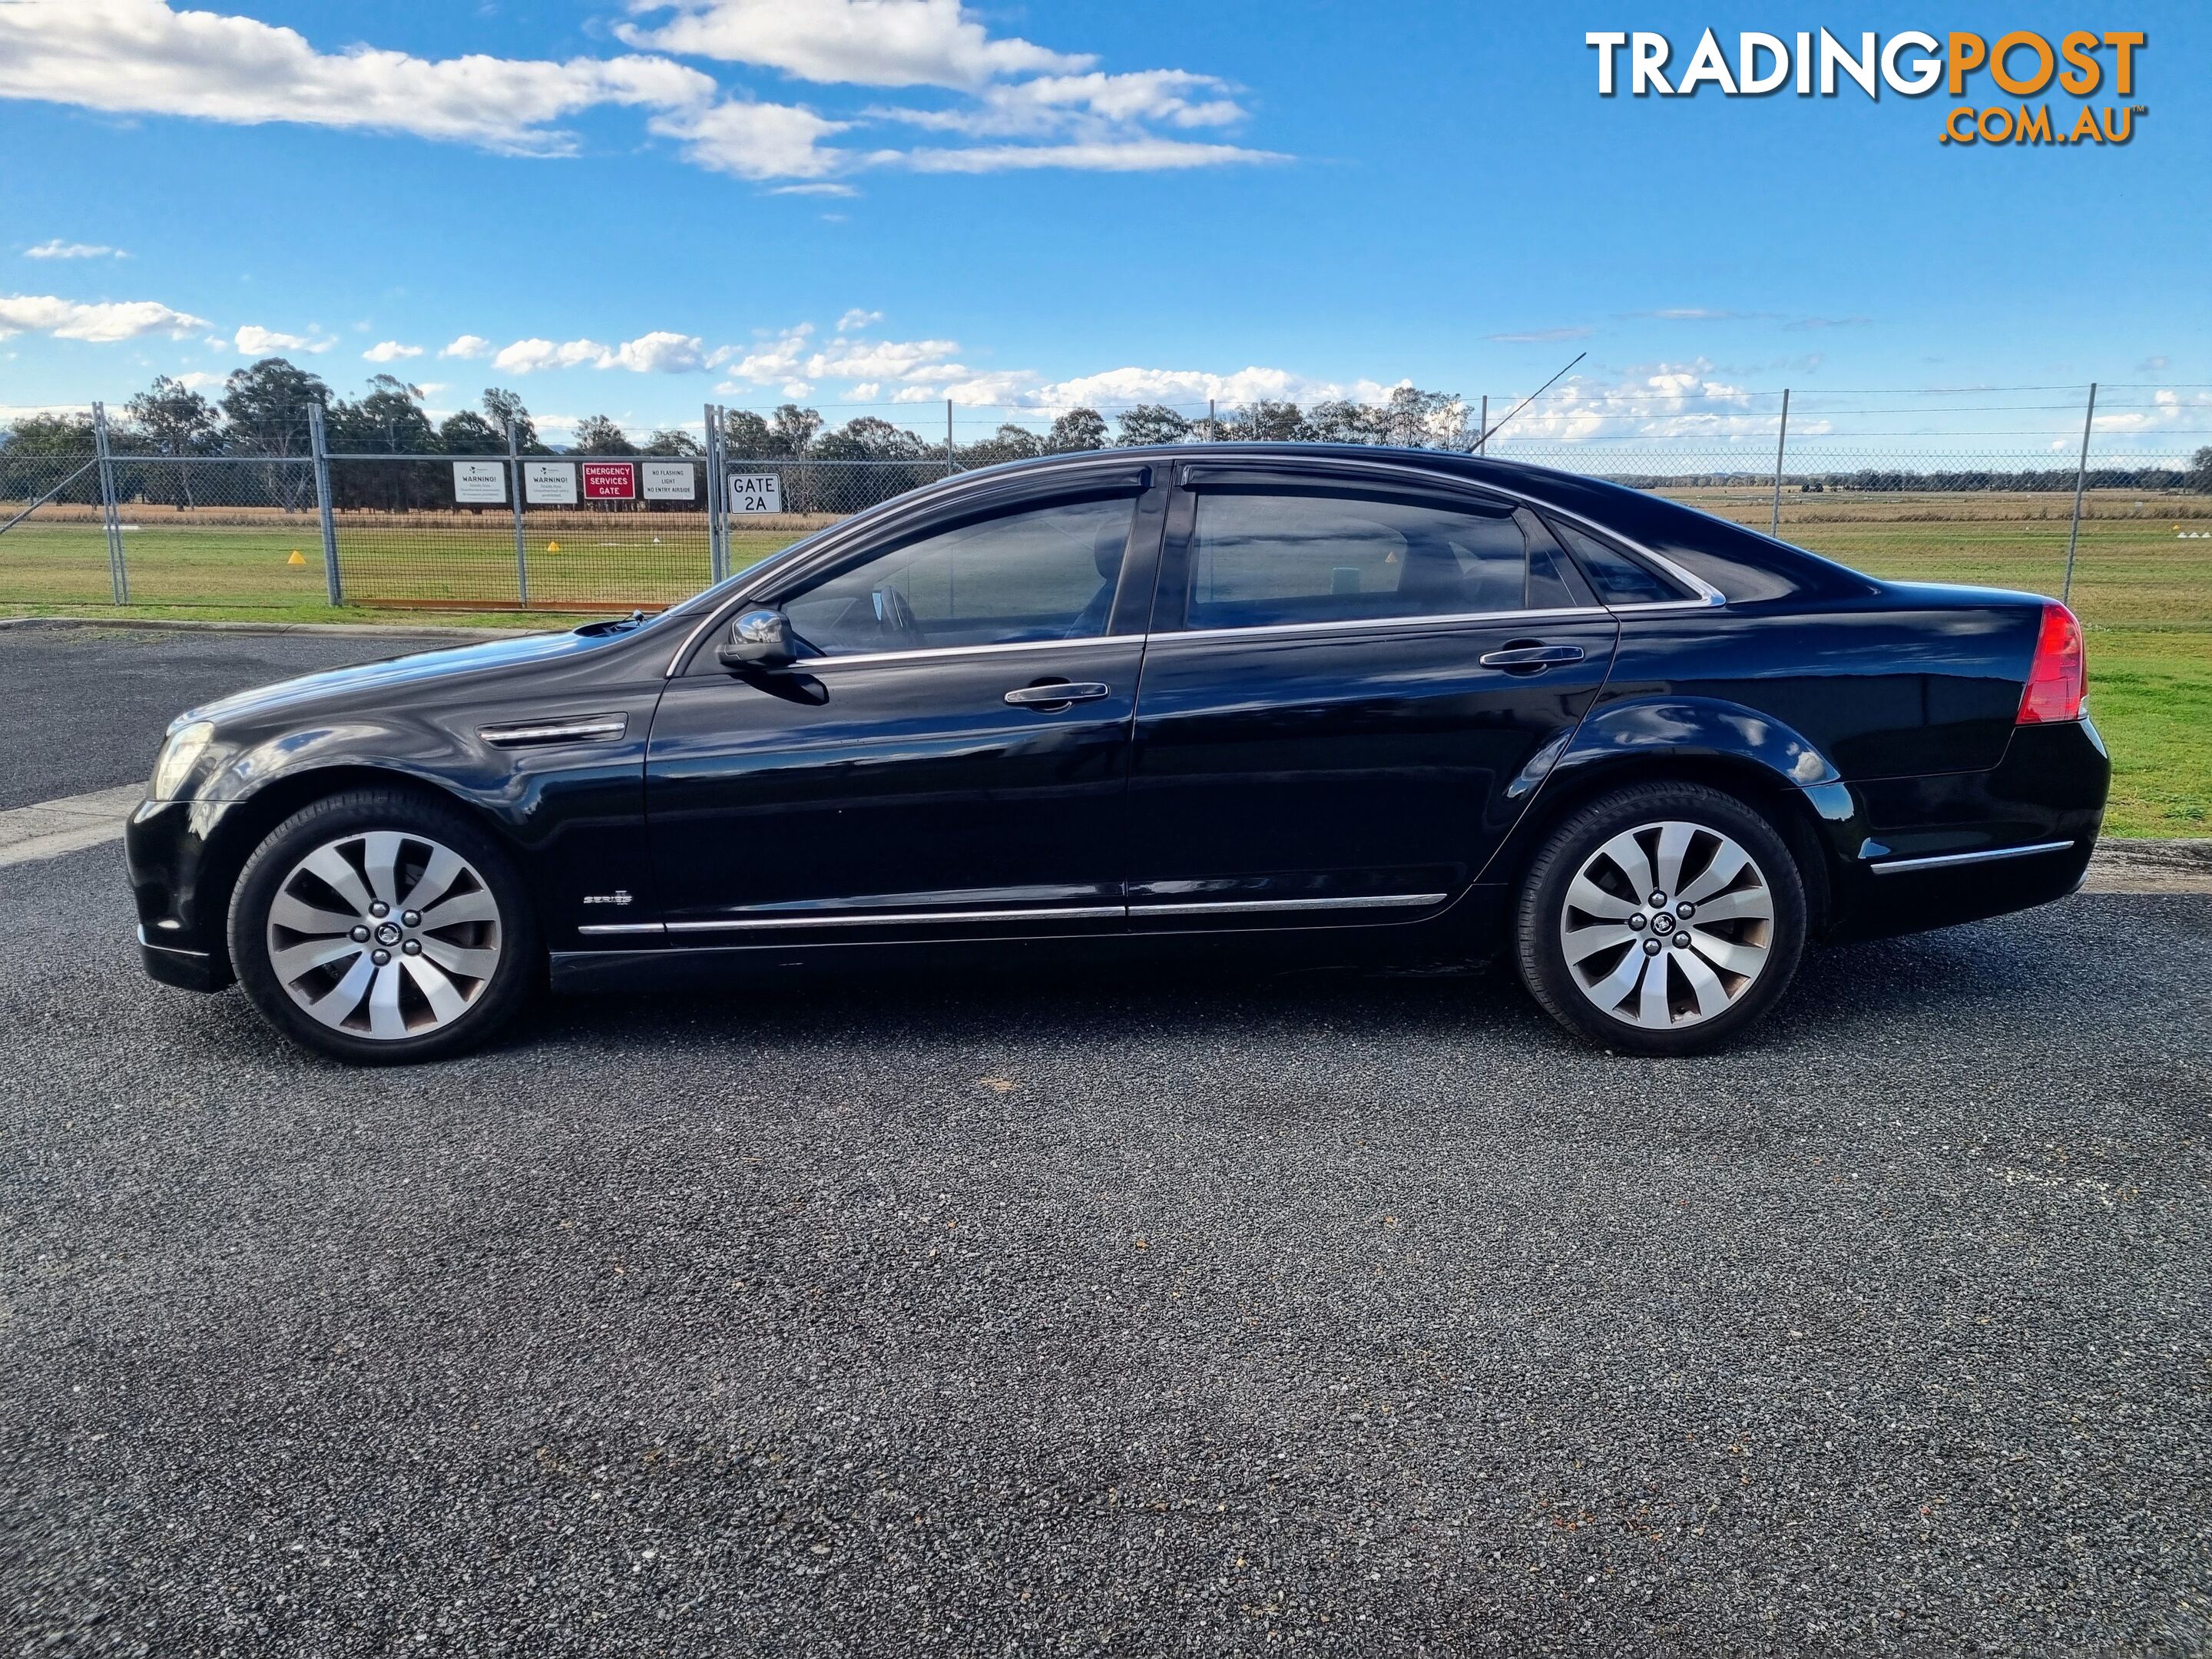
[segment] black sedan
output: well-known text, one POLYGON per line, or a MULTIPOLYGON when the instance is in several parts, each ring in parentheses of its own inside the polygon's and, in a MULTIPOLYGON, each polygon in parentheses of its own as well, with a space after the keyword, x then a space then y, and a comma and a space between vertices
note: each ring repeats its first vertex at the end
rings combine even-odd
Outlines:
POLYGON ((2084 708, 2081 639, 2064 607, 2014 592, 1885 582, 1650 495, 1567 474, 1431 451, 1222 445, 1068 455, 949 478, 833 526, 668 612, 310 677, 212 703, 175 721, 127 839, 145 966, 160 981, 207 992, 240 982, 268 1019, 309 1046, 360 1062, 427 1058, 482 1042, 541 984, 589 991, 789 965, 1239 946, 1265 958, 1460 960, 1510 951, 1529 991, 1561 1024, 1610 1048, 1677 1054, 1741 1030, 1784 994, 1808 944, 1939 927, 2057 899, 2081 880, 2102 817, 2110 767, 2084 708))

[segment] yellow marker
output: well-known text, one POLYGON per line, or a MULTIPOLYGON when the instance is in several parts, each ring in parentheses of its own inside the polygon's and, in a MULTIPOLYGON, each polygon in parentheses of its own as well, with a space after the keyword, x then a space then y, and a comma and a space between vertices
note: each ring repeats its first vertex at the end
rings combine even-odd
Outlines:
POLYGON ((301 550, 294 549, 288 560, 288 564, 295 567, 304 567, 307 562, 301 550))
POLYGON ((549 541, 546 547, 546 552, 556 552, 560 550, 559 544, 556 541, 549 541))

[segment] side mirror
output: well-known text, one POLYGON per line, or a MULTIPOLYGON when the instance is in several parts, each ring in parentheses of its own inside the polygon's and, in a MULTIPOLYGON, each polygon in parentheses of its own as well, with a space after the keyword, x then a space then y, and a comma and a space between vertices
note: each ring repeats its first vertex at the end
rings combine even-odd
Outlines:
POLYGON ((789 621, 782 611, 767 607, 746 611, 734 619, 727 640, 717 649, 717 660, 730 670, 779 670, 788 666, 798 659, 789 621))

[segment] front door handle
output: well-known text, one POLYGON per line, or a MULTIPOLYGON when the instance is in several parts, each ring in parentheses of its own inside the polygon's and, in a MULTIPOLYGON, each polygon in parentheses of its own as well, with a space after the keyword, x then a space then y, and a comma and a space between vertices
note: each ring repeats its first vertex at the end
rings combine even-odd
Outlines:
POLYGON ((1571 664, 1584 660, 1587 653, 1583 647, 1572 645, 1529 645, 1513 647, 1485 653, 1478 659, 1481 665, 1510 670, 1534 670, 1550 665, 1571 664))
POLYGON ((1104 684, 1054 681, 1036 684, 1006 691, 1004 701, 1010 705, 1050 712, 1079 702, 1103 699, 1109 695, 1110 688, 1104 684))

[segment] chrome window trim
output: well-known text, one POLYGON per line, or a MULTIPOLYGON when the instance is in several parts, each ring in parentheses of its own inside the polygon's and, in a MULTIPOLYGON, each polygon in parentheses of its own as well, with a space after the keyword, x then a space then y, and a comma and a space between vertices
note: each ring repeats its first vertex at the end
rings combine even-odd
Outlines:
POLYGON ((707 921, 668 922, 663 925, 669 933, 757 930, 828 927, 891 926, 930 923, 961 923, 1024 919, 1056 921, 1119 918, 1126 915, 1126 905, 1111 905, 1029 908, 1006 908, 960 911, 894 911, 738 917, 707 921))
POLYGON ((1132 904, 1129 909, 1130 919, 1150 915, 1200 915, 1310 911, 1355 908, 1423 908, 1443 904, 1449 896, 1444 893, 1431 893, 1231 901, 1169 901, 1132 904))
POLYGON ((1893 860, 1870 865, 1873 872, 1881 875, 1977 864, 2071 850, 2078 844, 2072 841, 2060 841, 2025 846, 1893 860))
POLYGON ((627 924, 594 924, 580 926, 576 930, 580 935, 620 935, 659 934, 665 931, 664 924, 657 922, 627 924))
POLYGON ((1142 644, 1145 636, 1139 635, 1085 636, 1075 639, 1015 641, 974 646, 920 648, 904 651, 844 654, 799 659, 790 666, 805 672, 842 665, 862 664, 1009 653, 1024 650, 1056 649, 1112 643, 1142 644))
POLYGON ((1300 635, 1328 630, 1340 631, 1384 628, 1399 629, 1427 626, 1443 627, 1513 620, 1548 621, 1610 616, 1610 609, 1603 606, 1577 606, 1424 616, 1420 615, 1241 627, 1169 630, 1146 635, 1147 643, 1190 639, 1249 638, 1257 635, 1300 635))

